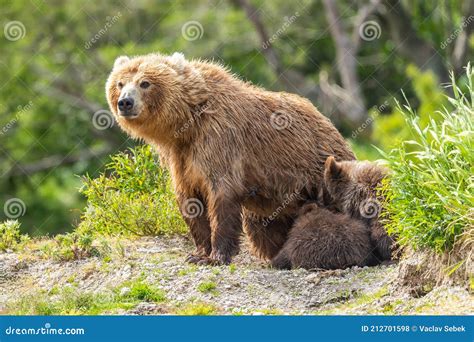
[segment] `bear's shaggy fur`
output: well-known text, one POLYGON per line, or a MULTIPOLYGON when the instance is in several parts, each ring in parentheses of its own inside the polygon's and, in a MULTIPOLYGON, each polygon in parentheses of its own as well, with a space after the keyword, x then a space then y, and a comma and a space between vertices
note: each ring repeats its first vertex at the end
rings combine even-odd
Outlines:
POLYGON ((187 260, 199 263, 228 263, 237 252, 243 225, 257 254, 263 258, 271 259, 282 246, 299 208, 306 200, 315 197, 323 183, 324 162, 331 154, 339 160, 353 160, 354 155, 336 128, 308 100, 292 94, 271 92, 242 81, 220 66, 212 63, 186 60, 182 54, 175 53, 171 57, 155 54, 130 58, 118 57, 106 85, 108 103, 121 128, 134 137, 141 138, 156 147, 169 168, 181 210, 193 236, 197 249, 187 260), (132 111, 123 114, 117 102, 125 97, 132 97, 135 103, 132 111), (186 213, 188 203, 198 204, 199 213, 186 213))
POLYGON ((297 268, 314 269, 342 269, 353 266, 366 266, 375 264, 372 252, 373 248, 370 237, 370 231, 366 224, 345 214, 335 213, 319 206, 314 203, 304 205, 289 234, 288 239, 281 250, 271 263, 274 268, 285 269, 297 268))
POLYGON ((379 220, 379 216, 382 206, 383 201, 377 193, 377 189, 381 184, 382 180, 387 176, 387 169, 370 162, 352 161, 345 161, 337 162, 333 157, 329 157, 325 163, 325 170, 324 174, 325 188, 328 193, 332 203, 338 211, 345 213, 356 219, 363 221, 371 228, 371 237, 375 250, 375 254, 379 261, 390 260, 394 243, 393 239, 388 235, 379 220))

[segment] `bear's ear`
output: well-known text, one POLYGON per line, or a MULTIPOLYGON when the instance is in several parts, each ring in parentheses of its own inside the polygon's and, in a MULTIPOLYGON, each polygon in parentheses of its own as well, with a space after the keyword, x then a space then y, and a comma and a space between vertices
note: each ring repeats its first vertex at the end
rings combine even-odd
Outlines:
POLYGON ((120 56, 115 60, 114 65, 114 69, 130 61, 130 58, 127 56, 120 56))
POLYGON ((171 55, 170 57, 170 61, 175 67, 178 71, 182 71, 183 70, 185 66, 186 60, 183 53, 177 52, 176 52, 171 55))
POLYGON ((325 169, 324 174, 326 182, 342 178, 343 174, 342 166, 341 163, 337 162, 333 156, 329 156, 326 161, 325 164, 325 169))

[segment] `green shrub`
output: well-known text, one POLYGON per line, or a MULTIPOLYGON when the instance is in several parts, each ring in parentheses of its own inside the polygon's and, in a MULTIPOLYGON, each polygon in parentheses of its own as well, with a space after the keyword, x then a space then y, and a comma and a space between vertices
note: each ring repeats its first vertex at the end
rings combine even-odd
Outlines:
POLYGON ((46 241, 41 244, 40 250, 43 254, 56 260, 64 261, 71 260, 76 260, 94 256, 105 256, 107 248, 105 240, 99 241, 92 233, 76 230, 66 234, 60 234, 56 236, 51 240, 46 241))
POLYGON ((28 236, 20 233, 20 223, 16 220, 8 220, 0 223, 0 251, 13 250, 17 250, 21 246, 27 241, 29 240, 28 236))
MULTIPOLYGON (((413 139, 398 144, 390 153, 385 156, 393 173, 383 187, 387 200, 385 204, 387 226, 389 233, 398 235, 400 244, 409 245, 415 248, 426 247, 440 253, 451 250, 455 243, 464 237, 473 236, 474 222, 474 139, 473 106, 474 102, 473 71, 469 65, 467 69, 468 90, 463 93, 452 78, 454 98, 449 98, 449 108, 444 107, 437 112, 438 119, 431 119, 424 125, 419 124, 421 120, 413 111, 409 105, 399 109, 404 115, 413 139)), ((471 246, 473 239, 469 237, 471 246)))
POLYGON ((104 173, 92 180, 89 176, 83 178, 83 185, 81 192, 87 197, 88 205, 83 215, 79 230, 92 231, 108 235, 118 234, 147 235, 166 235, 186 232, 185 224, 179 212, 172 189, 169 174, 159 164, 155 159, 150 146, 140 146, 127 153, 120 153, 112 157, 112 161, 107 165, 104 173))

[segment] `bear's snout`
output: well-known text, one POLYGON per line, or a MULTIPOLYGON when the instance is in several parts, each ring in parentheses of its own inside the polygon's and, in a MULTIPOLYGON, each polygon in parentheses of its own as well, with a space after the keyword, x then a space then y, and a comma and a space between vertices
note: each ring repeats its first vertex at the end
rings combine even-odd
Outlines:
POLYGON ((118 108, 121 116, 134 116, 135 114, 133 110, 134 106, 134 99, 131 97, 127 97, 120 99, 118 102, 118 108))

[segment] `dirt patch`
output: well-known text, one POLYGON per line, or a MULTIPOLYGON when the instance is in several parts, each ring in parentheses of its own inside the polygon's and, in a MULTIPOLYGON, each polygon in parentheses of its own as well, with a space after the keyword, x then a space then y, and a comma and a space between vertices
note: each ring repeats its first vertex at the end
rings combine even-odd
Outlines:
POLYGON ((94 257, 76 261, 64 262, 29 257, 27 262, 20 253, 0 253, 0 310, 9 314, 15 313, 15 303, 25 297, 41 293, 53 302, 57 288, 71 288, 80 293, 104 294, 128 292, 130 282, 138 280, 162 291, 166 299, 160 303, 144 300, 130 308, 121 305, 117 308, 107 309, 100 312, 110 314, 170 314, 174 313, 195 314, 391 314, 466 314, 473 313, 471 294, 464 288, 446 285, 434 288, 422 297, 414 295, 398 282, 400 267, 396 264, 333 271, 311 272, 301 269, 289 271, 274 270, 251 255, 245 247, 230 266, 195 266, 184 262, 185 255, 193 248, 188 238, 147 238, 124 242, 123 250, 120 255, 114 255, 106 260, 94 257))

